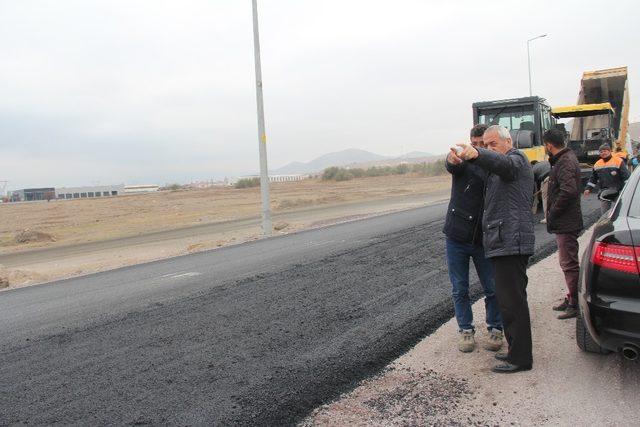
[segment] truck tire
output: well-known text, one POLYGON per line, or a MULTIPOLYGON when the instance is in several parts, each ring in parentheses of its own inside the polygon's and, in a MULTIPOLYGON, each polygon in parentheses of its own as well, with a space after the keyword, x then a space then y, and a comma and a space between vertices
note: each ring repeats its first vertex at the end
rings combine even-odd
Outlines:
POLYGON ((578 313, 576 320, 576 339, 577 345, 580 350, 587 352, 601 354, 607 354, 611 352, 603 348, 596 343, 591 336, 585 324, 583 319, 581 310, 579 308, 578 313))

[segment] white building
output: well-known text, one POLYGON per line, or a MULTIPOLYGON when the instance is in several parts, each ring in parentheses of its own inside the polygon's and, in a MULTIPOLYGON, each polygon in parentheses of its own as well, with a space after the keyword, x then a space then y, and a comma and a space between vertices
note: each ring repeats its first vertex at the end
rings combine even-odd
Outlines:
MULTIPOLYGON (((287 182, 300 181, 309 178, 309 175, 292 174, 290 175, 269 175, 269 182, 273 183, 278 182, 287 182)), ((243 176, 235 178, 229 181, 229 184, 232 185, 242 179, 249 179, 260 178, 260 175, 252 175, 248 176, 243 176)))
POLYGON ((155 192, 159 191, 159 185, 151 184, 145 184, 141 185, 132 185, 124 186, 124 194, 139 194, 144 193, 155 192))
POLYGON ((293 174, 291 175, 270 175, 269 178, 270 182, 285 182, 300 181, 308 178, 308 175, 303 175, 293 174))
POLYGON ((67 187, 55 188, 55 199, 71 199, 88 198, 109 197, 118 196, 124 194, 125 185, 112 185, 110 186, 95 186, 73 187, 67 187))

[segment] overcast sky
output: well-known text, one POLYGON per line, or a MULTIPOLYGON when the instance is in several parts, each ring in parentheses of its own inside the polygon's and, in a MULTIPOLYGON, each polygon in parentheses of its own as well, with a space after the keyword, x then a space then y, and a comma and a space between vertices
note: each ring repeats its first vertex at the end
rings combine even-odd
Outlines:
MULTIPOLYGON (((454 142, 467 140, 473 101, 528 95, 526 40, 544 32, 550 36, 532 42, 533 93, 546 97, 553 106, 576 103, 582 71, 628 65, 632 121, 640 121, 640 1, 476 1, 434 2, 423 0, 259 0, 269 167, 274 169, 294 160, 307 161, 328 152, 355 147, 390 156, 415 150, 442 153, 454 142)), ((257 172, 258 166, 251 0, 77 0, 0 0, 0 180, 10 180, 9 189, 37 186, 187 182, 257 172)))

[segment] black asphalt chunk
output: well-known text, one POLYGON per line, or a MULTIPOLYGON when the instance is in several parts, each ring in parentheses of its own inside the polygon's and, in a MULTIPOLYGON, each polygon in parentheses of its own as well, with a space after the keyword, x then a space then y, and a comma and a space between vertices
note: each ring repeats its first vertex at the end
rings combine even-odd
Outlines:
POLYGON ((433 425, 436 420, 446 418, 447 414, 459 407, 461 402, 465 402, 473 395, 466 380, 428 370, 422 372, 404 368, 395 374, 404 376, 404 381, 399 385, 389 390, 382 391, 373 398, 365 401, 364 405, 374 410, 382 417, 392 419, 400 419, 400 425, 433 425))

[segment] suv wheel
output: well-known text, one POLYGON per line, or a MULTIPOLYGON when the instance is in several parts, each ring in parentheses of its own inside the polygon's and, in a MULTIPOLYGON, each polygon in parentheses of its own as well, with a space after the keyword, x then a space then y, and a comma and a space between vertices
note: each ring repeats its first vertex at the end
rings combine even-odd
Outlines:
POLYGON ((607 354, 611 352, 603 348, 596 343, 591 336, 586 326, 582 315, 582 311, 578 308, 578 314, 576 320, 576 341, 578 346, 582 351, 601 354, 607 354))

